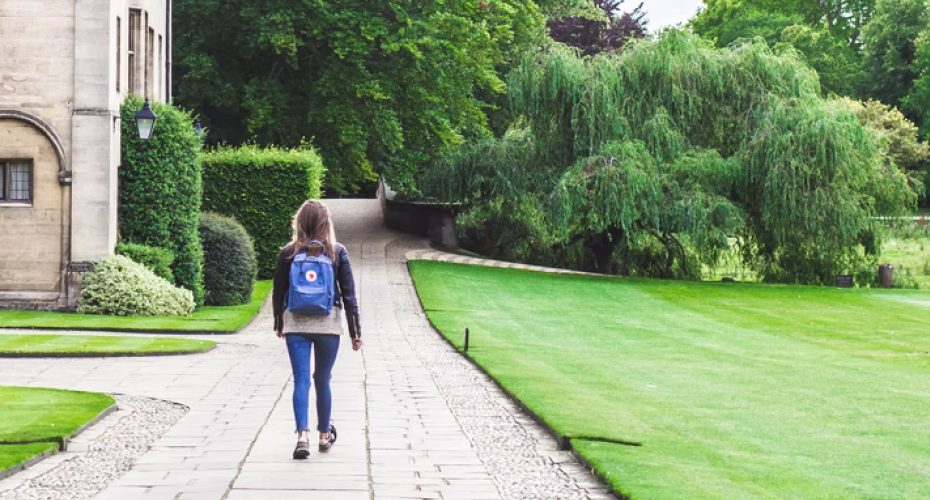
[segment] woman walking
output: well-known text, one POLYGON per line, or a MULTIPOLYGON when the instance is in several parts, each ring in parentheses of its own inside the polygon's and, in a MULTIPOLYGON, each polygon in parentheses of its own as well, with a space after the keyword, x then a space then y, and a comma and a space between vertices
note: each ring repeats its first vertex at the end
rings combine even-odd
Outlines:
MULTIPOLYGON (((337 243, 329 211, 323 203, 317 200, 308 200, 297 211, 292 222, 292 239, 281 251, 274 276, 273 293, 274 329, 278 337, 286 339, 294 380, 293 405, 298 441, 293 454, 294 459, 305 459, 310 454, 308 413, 310 381, 310 355, 314 354, 315 370, 312 377, 315 384, 320 451, 328 451, 336 441, 337 433, 331 422, 332 399, 330 388, 331 373, 337 355, 342 333, 342 311, 345 310, 353 350, 359 350, 362 344, 355 286, 348 254, 344 246, 337 243), (324 275, 330 260, 334 274, 334 297, 331 313, 302 314, 294 311, 295 297, 289 298, 292 288, 291 279, 295 256, 299 264, 307 260, 324 263, 320 275, 324 275)), ((307 279, 317 283, 317 270, 299 274, 299 280, 307 279)), ((325 286, 327 277, 322 276, 316 285, 325 286)))

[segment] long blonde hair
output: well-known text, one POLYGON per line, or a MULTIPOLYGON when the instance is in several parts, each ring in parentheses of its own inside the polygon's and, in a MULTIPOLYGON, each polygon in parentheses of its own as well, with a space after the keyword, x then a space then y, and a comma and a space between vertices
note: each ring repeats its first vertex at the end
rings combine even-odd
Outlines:
POLYGON ((292 238, 289 244, 290 250, 290 259, 305 249, 309 255, 318 255, 325 252, 327 256, 335 262, 336 258, 336 248, 337 242, 330 214, 326 206, 318 200, 307 200, 299 207, 292 220, 292 238), (323 252, 315 245, 308 248, 308 243, 313 240, 317 240, 323 244, 323 252))

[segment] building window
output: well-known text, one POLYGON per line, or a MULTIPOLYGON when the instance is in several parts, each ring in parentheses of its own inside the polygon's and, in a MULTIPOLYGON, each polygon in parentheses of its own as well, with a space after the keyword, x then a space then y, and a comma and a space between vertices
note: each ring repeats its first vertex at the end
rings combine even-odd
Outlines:
POLYGON ((140 43, 140 36, 141 30, 140 26, 141 16, 141 10, 130 9, 129 14, 129 31, 128 54, 127 67, 128 65, 128 88, 130 93, 134 94, 138 93, 139 82, 137 77, 138 73, 136 56, 140 43))
POLYGON ((33 174, 32 163, 28 161, 6 161, 0 163, 0 201, 12 203, 23 203, 27 204, 32 202, 32 194, 33 174))
POLYGON ((117 16, 116 21, 116 91, 120 93, 121 85, 121 58, 122 54, 121 45, 121 20, 119 16, 117 16))
POLYGON ((145 98, 152 98, 152 93, 154 89, 153 81, 154 73, 154 48, 155 36, 154 29, 150 28, 148 30, 146 42, 145 79, 145 98))

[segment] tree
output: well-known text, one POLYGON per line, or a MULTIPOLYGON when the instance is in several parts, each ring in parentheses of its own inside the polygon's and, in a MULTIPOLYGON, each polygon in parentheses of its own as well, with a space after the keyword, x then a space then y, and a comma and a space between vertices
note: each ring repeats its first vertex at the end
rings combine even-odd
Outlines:
POLYGON ((592 0, 598 12, 599 16, 567 16, 547 21, 550 37, 554 40, 579 49, 584 56, 590 56, 599 53, 619 50, 628 40, 645 36, 644 12, 641 4, 631 12, 621 12, 620 7, 625 0, 592 0))
POLYGON ((876 0, 705 0, 706 7, 690 22, 696 33, 708 38, 717 40, 721 47, 740 37, 737 33, 744 33, 742 37, 754 35, 752 31, 760 29, 747 22, 752 16, 769 23, 779 19, 792 19, 794 24, 802 24, 815 28, 824 28, 831 34, 844 40, 851 49, 858 50, 862 44, 861 31, 871 17, 876 0), (761 16, 766 12, 770 17, 761 16))
POLYGON ((824 95, 832 93, 843 96, 860 96, 863 77, 860 63, 861 25, 871 14, 873 0, 852 2, 795 0, 786 1, 707 0, 707 7, 690 22, 695 32, 724 48, 739 39, 760 37, 777 50, 782 52, 790 47, 803 54, 805 59, 819 74, 824 95))
POLYGON ((801 53, 808 64, 815 69, 820 77, 821 86, 825 95, 832 94, 843 96, 854 96, 860 93, 859 85, 863 76, 856 52, 852 49, 840 38, 823 29, 812 28, 804 25, 794 25, 785 28, 778 36, 778 41, 774 46, 777 51, 784 51, 788 46, 801 53))
POLYGON ((519 51, 536 45, 543 33, 543 16, 531 0, 517 0, 432 2, 412 0, 396 2, 274 0, 260 3, 243 0, 179 0, 175 5, 176 101, 200 113, 213 143, 250 141, 296 148, 311 137, 323 157, 327 170, 327 189, 337 192, 351 191, 380 172, 398 189, 415 192, 414 174, 448 148, 465 140, 488 134, 485 104, 478 96, 503 92, 504 85, 497 73, 519 51))
POLYGON ((867 79, 868 96, 892 106, 899 106, 910 91, 918 75, 914 65, 916 54, 916 42, 921 32, 927 29, 929 7, 924 0, 878 0, 874 14, 862 33, 865 43, 863 64, 867 79))
POLYGON ((926 142, 920 142, 918 138, 918 127, 910 121, 898 110, 880 102, 872 100, 865 102, 854 101, 848 98, 842 100, 843 106, 854 113, 861 124, 878 135, 881 140, 881 146, 883 151, 897 166, 907 170, 913 170, 919 168, 930 156, 930 144, 926 142))
POLYGON ((914 117, 920 126, 923 137, 930 137, 930 28, 921 35, 917 45, 914 64, 914 71, 918 75, 908 96, 903 101, 902 106, 908 113, 914 117))
POLYGON ((512 131, 501 139, 468 145, 443 158, 421 183, 436 199, 477 207, 465 217, 470 227, 481 227, 480 214, 494 215, 489 233, 504 238, 525 237, 521 243, 485 242, 488 248, 506 247, 524 260, 550 259, 581 269, 681 276, 694 275, 695 263, 713 263, 729 237, 737 237, 745 254, 765 279, 825 284, 839 273, 857 269, 864 259, 871 264, 880 243, 874 215, 903 213, 915 203, 916 195, 903 171, 885 159, 876 137, 836 100, 823 100, 816 75, 792 50, 778 55, 761 42, 742 42, 721 50, 686 32, 667 30, 655 40, 640 40, 628 45, 619 55, 579 58, 573 51, 558 47, 526 56, 510 75, 508 86, 511 105, 519 117, 512 131))
POLYGON ((691 22, 692 29, 698 34, 709 40, 713 40, 718 47, 727 47, 739 39, 761 37, 770 45, 777 43, 783 30, 787 27, 804 23, 804 18, 800 14, 794 13, 788 14, 747 7, 735 2, 713 2, 716 11, 711 11, 709 7, 700 13, 691 22))

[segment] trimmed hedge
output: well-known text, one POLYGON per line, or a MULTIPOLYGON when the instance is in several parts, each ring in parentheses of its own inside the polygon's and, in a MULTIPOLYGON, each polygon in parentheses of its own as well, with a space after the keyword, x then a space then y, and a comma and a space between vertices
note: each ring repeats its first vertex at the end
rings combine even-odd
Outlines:
POLYGON ((290 150, 271 148, 262 149, 255 146, 244 146, 237 148, 221 147, 214 151, 205 153, 203 158, 204 174, 203 210, 233 217, 244 226, 253 239, 258 261, 258 275, 260 279, 267 279, 273 276, 280 248, 288 242, 291 236, 291 218, 303 202, 308 199, 320 197, 324 169, 321 158, 313 148, 307 147, 290 150))
POLYGON ((168 250, 163 248, 131 243, 119 243, 114 250, 116 254, 128 257, 135 262, 143 265, 155 274, 171 283, 175 282, 171 267, 175 259, 174 254, 168 250))
POLYGON ((101 314, 123 316, 186 316, 192 313, 196 305, 191 291, 175 287, 167 281, 157 276, 143 265, 132 261, 127 256, 109 255, 97 264, 94 272, 83 276, 81 296, 77 312, 83 314, 101 314))
POLYGON ((205 256, 204 269, 205 304, 212 306, 230 306, 244 304, 250 302, 253 283, 257 272, 257 264, 251 239, 243 226, 234 219, 211 212, 202 213, 199 230, 205 256))
POLYGON ((202 190, 202 168, 199 158, 203 140, 194 131, 190 113, 167 104, 153 103, 152 109, 158 117, 152 138, 148 141, 139 140, 134 115, 142 106, 142 99, 130 94, 121 107, 122 139, 122 165, 119 171, 121 184, 119 210, 121 237, 126 240, 141 244, 166 248, 176 256, 172 268, 176 284, 192 291, 198 305, 203 305, 203 253, 198 233, 202 190))

